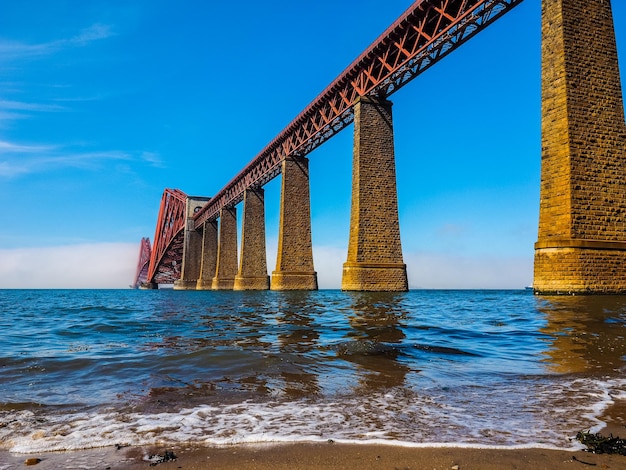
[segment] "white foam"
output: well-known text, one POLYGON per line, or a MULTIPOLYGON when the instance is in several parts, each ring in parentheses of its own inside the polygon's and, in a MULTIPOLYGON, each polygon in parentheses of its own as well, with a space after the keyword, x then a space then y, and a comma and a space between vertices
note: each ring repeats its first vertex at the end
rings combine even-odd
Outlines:
POLYGON ((7 450, 18 453, 72 450, 111 446, 116 444, 143 445, 162 443, 190 443, 209 446, 257 443, 274 443, 332 440, 336 442, 388 444, 419 447, 448 446, 491 448, 554 448, 575 450, 582 447, 573 437, 580 430, 598 431, 605 425, 599 418, 616 397, 623 396, 626 379, 613 379, 602 382, 586 379, 556 382, 539 379, 531 383, 500 384, 497 390, 475 387, 431 396, 402 389, 381 392, 368 397, 350 396, 327 400, 274 401, 262 403, 251 401, 227 405, 206 405, 169 412, 148 414, 128 413, 112 410, 103 412, 59 414, 36 411, 0 412, 0 441, 7 450))

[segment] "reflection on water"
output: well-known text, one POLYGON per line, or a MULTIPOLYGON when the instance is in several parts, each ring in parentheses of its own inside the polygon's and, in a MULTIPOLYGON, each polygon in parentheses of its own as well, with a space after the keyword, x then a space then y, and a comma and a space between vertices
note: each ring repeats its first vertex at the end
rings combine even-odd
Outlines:
POLYGON ((357 365, 357 369, 359 386, 367 390, 380 390, 391 387, 402 386, 406 375, 411 369, 405 364, 398 361, 398 356, 406 336, 403 331, 401 322, 406 321, 407 317, 402 305, 402 294, 388 293, 351 293, 351 311, 349 315, 349 323, 352 329, 346 333, 345 340, 349 342, 336 350, 343 351, 342 358, 357 365))
POLYGON ((407 293, 287 292, 79 291, 0 292, 0 445, 23 449, 59 449, 88 445, 111 445, 111 440, 219 443, 327 438, 353 440, 373 439, 496 445, 537 444, 569 448, 571 434, 601 425, 598 417, 610 401, 626 399, 624 372, 626 357, 626 297, 537 297, 525 291, 412 291, 407 293), (46 437, 34 441, 35 431, 46 437))
POLYGON ((560 297, 539 297, 537 309, 546 315, 547 324, 540 330, 549 337, 550 347, 544 352, 546 365, 550 371, 558 373, 614 373, 623 367, 626 356, 626 296, 562 296, 560 297))
POLYGON ((283 327, 277 337, 281 357, 286 359, 289 365, 281 369, 281 376, 284 383, 283 389, 287 396, 295 398, 306 396, 312 397, 320 393, 320 387, 318 381, 318 375, 314 369, 304 367, 289 359, 295 357, 311 357, 316 355, 312 352, 318 348, 319 333, 311 315, 312 310, 310 306, 314 300, 309 292, 295 292, 287 295, 278 305, 276 320, 283 327))

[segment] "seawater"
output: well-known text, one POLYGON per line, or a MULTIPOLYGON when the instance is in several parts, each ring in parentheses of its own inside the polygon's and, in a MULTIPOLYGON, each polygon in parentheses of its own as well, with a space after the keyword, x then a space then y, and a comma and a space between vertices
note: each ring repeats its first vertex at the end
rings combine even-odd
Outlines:
POLYGON ((145 445, 153 443, 209 445, 277 442, 322 441, 430 445, 578 448, 573 436, 580 430, 599 431, 603 411, 616 400, 626 400, 626 297, 538 297, 527 291, 412 291, 407 293, 289 292, 211 292, 108 290, 0 290, 0 449, 17 453, 69 450, 117 445, 145 445))

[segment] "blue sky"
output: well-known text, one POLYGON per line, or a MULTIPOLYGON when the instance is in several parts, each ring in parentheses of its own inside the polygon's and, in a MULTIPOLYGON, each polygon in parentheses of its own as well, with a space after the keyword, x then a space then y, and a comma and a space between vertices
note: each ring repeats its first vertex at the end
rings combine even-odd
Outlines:
MULTIPOLYGON (((210 196, 218 191, 413 2, 409 0, 362 0, 205 2, 197 0, 39 0, 0 3, 0 287, 126 287, 133 279, 141 236, 153 237, 161 193, 165 187, 178 188, 191 195, 210 196)), ((404 255, 411 287, 446 288, 520 288, 532 282, 533 245, 537 238, 540 156, 540 0, 527 0, 393 96, 400 219, 404 255)), ((312 226, 316 268, 322 288, 339 287, 342 264, 345 260, 349 226, 352 132, 350 127, 310 155, 312 226)), ((268 269, 274 270, 278 224, 279 177, 266 186, 268 269)), ((626 3, 612 1, 622 70, 626 63, 626 3)))

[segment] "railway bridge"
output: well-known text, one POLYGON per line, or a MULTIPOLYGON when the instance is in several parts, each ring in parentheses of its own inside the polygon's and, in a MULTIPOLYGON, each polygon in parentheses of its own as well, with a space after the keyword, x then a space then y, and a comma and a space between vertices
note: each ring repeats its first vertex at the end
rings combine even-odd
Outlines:
MULTIPOLYGON (((308 154, 351 124, 354 128, 352 198, 348 252, 343 268, 342 289, 362 291, 406 291, 408 284, 400 237, 396 184, 391 95, 523 1, 519 0, 417 0, 244 168, 213 197, 193 197, 173 188, 163 191, 153 246, 143 239, 134 287, 155 288, 160 284, 173 283, 175 289, 250 290, 317 290, 317 278, 312 255, 308 154), (275 270, 268 276, 265 243, 264 184, 282 175, 278 249, 275 270), (237 205, 244 202, 240 247, 237 238, 237 205)), ((610 0, 542 0, 542 150, 539 227, 535 253, 534 290, 538 293, 626 293, 626 128, 611 5, 610 0)))

